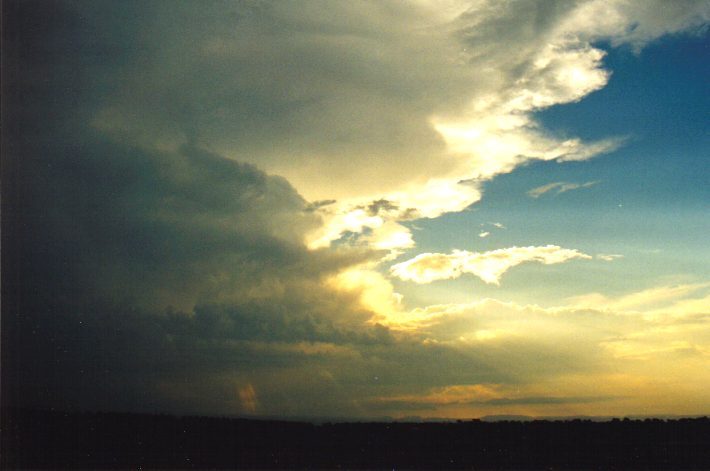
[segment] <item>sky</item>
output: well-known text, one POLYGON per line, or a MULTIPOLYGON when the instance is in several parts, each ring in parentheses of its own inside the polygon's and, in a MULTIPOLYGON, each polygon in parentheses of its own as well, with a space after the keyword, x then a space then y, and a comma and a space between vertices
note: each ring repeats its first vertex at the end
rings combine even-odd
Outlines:
POLYGON ((638 0, 536 1, 136 1, 3 1, 2 154, 2 397, 5 404, 75 410, 108 410, 261 417, 422 418, 470 418, 497 415, 564 416, 693 415, 710 414, 710 164, 709 158, 710 2, 638 0))

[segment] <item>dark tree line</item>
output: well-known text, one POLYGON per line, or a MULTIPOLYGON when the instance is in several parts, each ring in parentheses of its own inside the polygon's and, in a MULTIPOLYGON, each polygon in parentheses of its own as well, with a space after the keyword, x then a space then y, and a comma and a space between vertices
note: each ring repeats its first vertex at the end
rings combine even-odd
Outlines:
POLYGON ((710 418, 668 420, 655 419, 596 422, 588 420, 482 422, 478 420, 435 423, 329 423, 318 425, 304 422, 114 413, 70 413, 22 409, 4 409, 2 420, 2 469, 31 468, 76 468, 89 469, 112 468, 293 468, 488 469, 710 469, 710 418))

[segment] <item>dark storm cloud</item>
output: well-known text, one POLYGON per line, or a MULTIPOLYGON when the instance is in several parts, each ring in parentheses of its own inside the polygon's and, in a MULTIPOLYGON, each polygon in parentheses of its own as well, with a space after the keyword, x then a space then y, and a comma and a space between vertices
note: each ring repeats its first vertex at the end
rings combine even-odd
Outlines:
MULTIPOLYGON (((101 32, 91 20, 95 10, 72 11, 70 3, 35 4, 7 2, 6 48, 16 55, 7 60, 3 109, 9 119, 3 129, 8 159, 5 166, 9 239, 28 262, 23 267, 43 267, 31 275, 54 279, 45 287, 52 290, 57 284, 80 285, 81 292, 113 287, 92 285, 133 285, 136 290, 164 279, 214 285, 218 281, 199 280, 196 274, 208 266, 220 268, 211 276, 246 280, 253 272, 278 271, 288 264, 301 277, 317 277, 362 259, 362 254, 336 254, 332 252, 306 252, 301 241, 304 233, 320 224, 317 217, 307 212, 307 204, 284 178, 266 175, 252 165, 232 161, 188 143, 170 151, 147 150, 107 138, 90 124, 90 118, 120 79, 114 74, 96 72, 130 70, 136 61, 139 39, 127 40, 138 31, 101 32)), ((121 10, 130 17, 130 7, 121 10)))
POLYGON ((235 389, 242 381, 254 381, 266 373, 282 373, 337 362, 339 355, 352 356, 346 347, 338 349, 331 342, 358 347, 392 342, 391 334, 384 327, 350 330, 296 311, 290 306, 279 306, 277 301, 266 303, 266 309, 275 310, 279 307, 290 312, 282 317, 251 306, 199 306, 189 313, 168 310, 161 312, 142 311, 131 304, 112 304, 104 300, 75 306, 45 305, 46 313, 24 310, 15 339, 18 343, 11 352, 24 368, 17 373, 21 381, 15 385, 25 404, 96 409, 163 410, 185 412, 177 408, 172 394, 160 389, 165 384, 175 385, 184 393, 196 395, 195 399, 180 406, 194 412, 229 413, 240 412, 239 404, 233 405, 235 390, 225 393, 219 389, 230 383, 235 389))
MULTIPOLYGON (((161 397, 154 389, 164 376, 179 374, 194 384, 197 370, 245 370, 267 356, 228 346, 239 341, 291 342, 295 341, 388 342, 388 332, 381 328, 353 330, 372 314, 358 306, 357 298, 325 287, 322 279, 371 255, 361 251, 307 251, 302 242, 304 232, 320 224, 305 202, 284 178, 267 175, 253 166, 229 160, 187 143, 174 151, 146 150, 108 138, 90 125, 91 117, 118 80, 110 71, 130 69, 140 55, 139 39, 119 24, 108 34, 91 22, 93 11, 74 11, 71 3, 5 3, 4 51, 9 51, 3 78, 3 331, 5 386, 26 403, 98 407, 160 405, 161 397)), ((281 360, 297 361, 294 355, 281 360)))
MULTIPOLYGON (((285 179, 203 149, 186 130, 182 144, 166 149, 146 148, 104 133, 92 124, 94 116, 128 73, 157 52, 142 43, 142 29, 150 18, 150 4, 139 18, 133 4, 105 11, 72 3, 6 3, 4 46, 9 52, 3 83, 3 139, 3 367, 5 400, 21 404, 98 409, 160 410, 202 413, 244 413, 258 402, 265 411, 288 414, 364 414, 357 399, 377 392, 450 383, 455 375, 466 380, 500 377, 474 356, 443 347, 422 347, 416 338, 397 337, 385 327, 365 323, 373 314, 359 304, 357 293, 339 292, 323 281, 343 268, 370 260, 373 254, 357 249, 306 250, 302 236, 320 223, 308 204, 285 179), (240 403, 239 390, 255 391, 253 404, 240 403), (114 12, 127 22, 106 20, 114 12)), ((177 112, 174 118, 190 128, 191 115, 177 112)))

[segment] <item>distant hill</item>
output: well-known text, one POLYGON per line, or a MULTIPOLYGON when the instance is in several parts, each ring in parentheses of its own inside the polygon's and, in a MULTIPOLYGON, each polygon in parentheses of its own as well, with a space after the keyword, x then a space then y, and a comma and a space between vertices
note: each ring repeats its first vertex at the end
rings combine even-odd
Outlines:
POLYGON ((365 468, 456 469, 710 469, 710 418, 593 421, 587 418, 562 421, 521 420, 520 416, 495 417, 495 421, 470 420, 450 422, 353 422, 316 424, 307 422, 117 413, 74 413, 21 409, 3 409, 2 417, 2 469, 137 469, 141 468, 200 469, 361 469, 365 468))

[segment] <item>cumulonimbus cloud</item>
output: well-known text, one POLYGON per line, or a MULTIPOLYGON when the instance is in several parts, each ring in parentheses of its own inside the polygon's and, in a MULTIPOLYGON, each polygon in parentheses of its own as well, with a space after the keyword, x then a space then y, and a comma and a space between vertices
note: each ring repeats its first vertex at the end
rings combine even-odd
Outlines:
MULTIPOLYGON (((708 346, 707 318, 688 317, 683 325, 654 325, 645 339, 621 339, 638 333, 631 327, 609 329, 603 312, 588 317, 599 333, 590 339, 583 316, 537 316, 539 329, 520 330, 522 317, 530 311, 491 302, 490 310, 428 307, 429 325, 408 331, 375 324, 372 305, 391 309, 392 287, 384 277, 350 269, 380 258, 368 249, 411 249, 415 240, 401 222, 461 210, 481 199, 481 183, 532 160, 563 161, 586 159, 619 145, 615 138, 592 142, 550 135, 534 119, 535 110, 577 100, 607 83, 597 39, 638 47, 666 33, 687 30, 707 18, 707 2, 601 1, 579 2, 447 2, 340 2, 235 2, 231 3, 68 1, 26 1, 3 4, 8 49, 2 110, 12 117, 3 126, 3 200, 3 269, 12 274, 3 288, 3 366, 19 404, 121 410, 165 410, 180 413, 367 414, 366 398, 462 384, 505 383, 515 387, 540 377, 553 385, 558 374, 584 371, 597 357, 600 338, 613 354, 665 351, 669 328, 678 328, 673 341, 708 346), (495 352, 490 347, 512 331, 521 337, 495 352), (347 232, 355 243, 325 248, 347 232), (468 331, 445 321, 446 315, 466 324, 468 331)), ((524 262, 556 263, 588 255, 552 246, 502 249, 485 253, 424 254, 396 272, 441 279, 471 272, 494 284, 508 268, 524 262)), ((673 306, 706 317, 708 295, 673 306)), ((697 369, 685 376, 707 384, 707 358, 700 356, 697 369)), ((624 300, 625 305, 648 303, 646 298, 624 300)), ((540 397, 545 391, 529 390, 525 397, 540 397)), ((635 321, 619 315, 615 322, 635 321)))
POLYGON ((424 253, 404 262, 399 263, 391 267, 391 274, 403 280, 419 283, 428 283, 438 280, 457 278, 465 273, 473 274, 487 283, 498 284, 503 274, 509 269, 522 263, 535 261, 545 264, 551 264, 562 263, 572 259, 589 259, 593 257, 573 249, 566 249, 553 245, 545 246, 513 247, 479 253, 460 250, 454 250, 451 254, 431 253, 424 253))

